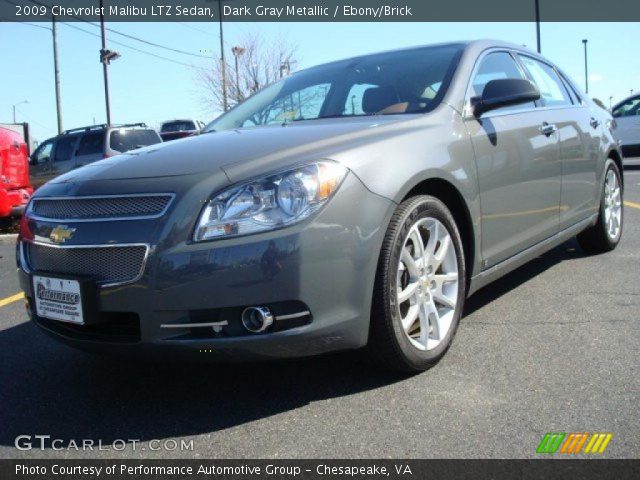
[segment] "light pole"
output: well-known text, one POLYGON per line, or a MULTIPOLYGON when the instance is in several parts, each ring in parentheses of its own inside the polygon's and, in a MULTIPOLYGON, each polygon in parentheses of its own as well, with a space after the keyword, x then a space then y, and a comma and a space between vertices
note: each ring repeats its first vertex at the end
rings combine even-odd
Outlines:
POLYGON ((28 100, 23 100, 25 101, 17 102, 19 103, 13 105, 13 122, 15 125, 16 121, 16 107, 23 104, 27 104, 29 103, 28 100))
POLYGON ((589 94, 588 83, 588 67, 587 50, 587 46, 588 40, 583 38, 582 42, 584 46, 584 59, 585 79, 585 93, 589 94))
POLYGON ((235 63, 236 97, 236 101, 238 104, 241 100, 241 92, 239 82, 239 71, 238 58, 245 52, 245 48, 238 46, 236 46, 231 49, 234 56, 235 63))
POLYGON ((541 44, 540 23, 540 15, 539 0, 535 0, 535 9, 536 25, 537 47, 537 52, 541 54, 541 44))
POLYGON ((613 96, 610 96, 609 99, 610 102, 608 103, 610 103, 609 108, 610 111, 612 107, 612 102, 613 96))

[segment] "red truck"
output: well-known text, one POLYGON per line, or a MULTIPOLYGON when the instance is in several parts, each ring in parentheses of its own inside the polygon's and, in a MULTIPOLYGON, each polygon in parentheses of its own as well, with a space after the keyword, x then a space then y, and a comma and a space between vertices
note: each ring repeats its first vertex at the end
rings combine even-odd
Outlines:
POLYGON ((33 191, 29 179, 28 148, 21 135, 15 131, 0 127, 0 223, 21 215, 33 191))

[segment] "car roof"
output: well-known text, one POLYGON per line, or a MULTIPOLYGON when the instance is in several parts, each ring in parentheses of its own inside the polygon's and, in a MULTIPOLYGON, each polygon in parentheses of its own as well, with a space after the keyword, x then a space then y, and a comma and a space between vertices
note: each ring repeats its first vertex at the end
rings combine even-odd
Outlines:
POLYGON ((300 72, 312 70, 319 67, 346 62, 353 62, 377 55, 403 52, 434 47, 447 47, 445 46, 459 47, 467 53, 478 55, 483 51, 489 48, 503 48, 519 50, 538 57, 543 58, 525 46, 499 40, 489 39, 478 39, 480 40, 446 42, 418 45, 394 49, 372 52, 367 54, 351 57, 341 59, 312 66, 306 69, 300 70, 294 73, 294 75, 300 72))

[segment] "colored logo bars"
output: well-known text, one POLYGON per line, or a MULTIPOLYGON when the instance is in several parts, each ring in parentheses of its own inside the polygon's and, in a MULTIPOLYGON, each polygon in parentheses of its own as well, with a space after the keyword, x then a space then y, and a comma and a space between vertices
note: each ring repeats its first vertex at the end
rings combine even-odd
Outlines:
POLYGON ((537 453, 542 454, 552 454, 556 453, 567 454, 578 454, 580 453, 603 454, 612 438, 612 433, 546 433, 537 449, 537 453))

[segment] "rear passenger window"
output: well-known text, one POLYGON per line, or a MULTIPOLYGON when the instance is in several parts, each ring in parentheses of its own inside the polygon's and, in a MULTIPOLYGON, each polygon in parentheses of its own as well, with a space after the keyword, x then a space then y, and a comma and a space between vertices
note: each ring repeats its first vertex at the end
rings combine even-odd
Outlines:
MULTIPOLYGON (((473 79, 471 96, 481 96, 486 85, 489 81, 499 79, 523 79, 525 78, 511 55, 506 52, 493 52, 484 57, 473 79)), ((505 112, 511 110, 519 110, 536 107, 534 102, 526 103, 504 107, 494 110, 494 112, 505 112)))
POLYGON ((54 162, 65 161, 71 159, 73 153, 73 149, 75 145, 77 140, 77 136, 67 136, 59 139, 57 142, 54 155, 54 162))
POLYGON ((98 154, 102 153, 104 140, 104 132, 99 132, 97 133, 92 133, 86 134, 81 138, 80 143, 78 149, 78 156, 94 154, 98 154))
POLYGON ((541 102, 543 106, 563 106, 572 104, 570 97, 564 85, 553 68, 545 63, 539 61, 527 56, 520 56, 524 66, 531 78, 537 86, 540 92, 541 98, 541 102))

